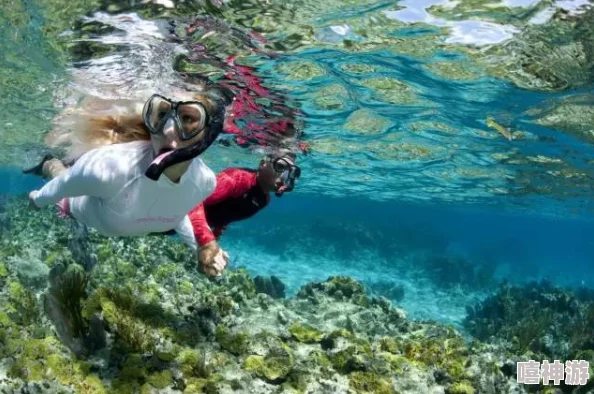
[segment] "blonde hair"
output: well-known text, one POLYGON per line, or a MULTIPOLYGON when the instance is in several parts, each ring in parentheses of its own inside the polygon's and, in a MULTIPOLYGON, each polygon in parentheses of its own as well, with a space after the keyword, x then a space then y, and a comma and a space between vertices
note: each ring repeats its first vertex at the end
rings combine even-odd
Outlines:
MULTIPOLYGON (((144 123, 142 116, 143 102, 124 100, 104 100, 87 96, 78 108, 65 110, 55 121, 53 130, 49 132, 45 139, 46 144, 53 148, 60 148, 65 150, 63 160, 68 161, 75 160, 90 150, 107 145, 137 141, 150 141, 151 136, 144 123)), ((203 86, 202 92, 191 94, 193 100, 197 100, 204 104, 209 113, 213 114, 221 110, 222 105, 229 104, 228 97, 221 97, 221 90, 213 86, 203 86)))

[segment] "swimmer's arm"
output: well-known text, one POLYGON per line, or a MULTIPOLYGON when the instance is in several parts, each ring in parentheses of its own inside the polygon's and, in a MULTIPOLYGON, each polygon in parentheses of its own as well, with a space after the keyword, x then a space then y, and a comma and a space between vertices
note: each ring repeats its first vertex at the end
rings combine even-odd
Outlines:
POLYGON ((189 215, 185 215, 184 218, 175 228, 176 233, 178 234, 185 244, 186 244, 190 247, 192 251, 197 252, 198 247, 193 231, 192 224, 190 220, 189 215))
POLYGON ((217 204, 233 196, 235 188, 234 179, 227 174, 227 170, 223 170, 216 178, 216 185, 214 190, 206 199, 191 210, 189 214, 189 218, 197 245, 201 247, 217 239, 216 238, 206 219, 205 209, 205 205, 217 204))
POLYGON ((229 168, 222 171, 216 178, 216 186, 214 192, 206 199, 192 210, 189 215, 196 241, 199 246, 203 246, 217 239, 221 234, 223 230, 222 228, 211 229, 206 218, 205 207, 211 205, 217 204, 230 198, 238 198, 252 186, 251 180, 252 174, 243 170, 233 168, 229 168))
POLYGON ((195 240, 200 247, 205 245, 212 241, 216 240, 216 238, 207 222, 203 203, 201 203, 190 212, 189 217, 192 233, 195 240))
POLYGON ((89 196, 104 198, 110 198, 116 195, 123 183, 120 181, 125 180, 124 167, 116 160, 110 157, 101 157, 100 152, 96 151, 90 151, 77 160, 74 165, 44 185, 42 189, 34 193, 33 201, 37 207, 43 207, 50 204, 54 204, 66 197, 89 196))

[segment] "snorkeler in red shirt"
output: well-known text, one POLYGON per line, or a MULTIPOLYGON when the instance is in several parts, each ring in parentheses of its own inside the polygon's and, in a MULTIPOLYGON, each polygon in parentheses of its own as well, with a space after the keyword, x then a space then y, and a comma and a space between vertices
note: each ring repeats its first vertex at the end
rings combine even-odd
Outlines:
POLYGON ((246 219, 254 215, 268 205, 270 200, 270 193, 274 192, 277 197, 281 197, 284 193, 293 190, 296 179, 300 177, 302 171, 295 163, 295 156, 291 152, 275 155, 268 155, 261 161, 258 169, 229 168, 219 173, 215 190, 209 197, 190 211, 189 216, 195 237, 199 247, 199 258, 203 266, 207 264, 221 251, 217 241, 230 223, 246 219))

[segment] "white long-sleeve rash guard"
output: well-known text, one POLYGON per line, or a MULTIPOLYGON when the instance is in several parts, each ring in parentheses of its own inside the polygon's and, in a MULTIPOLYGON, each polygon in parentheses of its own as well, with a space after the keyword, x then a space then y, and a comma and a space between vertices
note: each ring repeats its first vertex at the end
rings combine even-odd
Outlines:
POLYGON ((182 239, 196 252, 197 246, 188 214, 191 209, 203 201, 213 192, 216 185, 216 177, 212 170, 199 158, 195 158, 178 183, 173 183, 165 174, 156 182, 143 175, 153 159, 153 151, 150 143, 143 140, 106 146, 89 151, 78 159, 73 166, 46 184, 34 195, 33 202, 39 207, 58 202, 64 198, 68 198, 70 215, 106 236, 139 236, 175 229, 182 239))

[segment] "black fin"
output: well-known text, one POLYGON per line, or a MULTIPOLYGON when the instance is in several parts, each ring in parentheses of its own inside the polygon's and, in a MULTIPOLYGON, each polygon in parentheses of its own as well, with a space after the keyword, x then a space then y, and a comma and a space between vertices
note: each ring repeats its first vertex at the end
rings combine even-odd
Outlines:
POLYGON ((24 169, 23 172, 25 174, 32 174, 40 176, 42 175, 43 164, 47 161, 53 159, 53 155, 49 154, 46 154, 40 162, 36 165, 27 169, 24 169))

